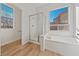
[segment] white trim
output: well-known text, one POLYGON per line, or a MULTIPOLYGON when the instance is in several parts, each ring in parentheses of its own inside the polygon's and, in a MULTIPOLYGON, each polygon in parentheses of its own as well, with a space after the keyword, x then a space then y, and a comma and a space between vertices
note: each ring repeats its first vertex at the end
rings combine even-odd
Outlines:
POLYGON ((22 46, 29 42, 29 41, 22 42, 21 40, 21 44, 22 46))
MULTIPOLYGON (((52 26, 58 26, 56 25, 60 26, 63 26, 68 25, 69 27, 69 23, 70 17, 69 19, 70 14, 69 16, 70 11, 70 7, 69 6, 65 6, 63 7, 59 7, 61 8, 52 9, 54 10, 62 8, 68 7, 68 24, 57 24, 51 25, 52 26)), ((49 31, 59 31, 57 30, 50 30, 50 21, 50 19, 49 21, 50 17, 48 12, 48 16, 49 26, 49 31)), ((49 13, 50 12, 51 11, 50 9, 49 13)), ((61 31, 63 30, 58 30, 61 31)), ((67 31, 69 30, 64 30, 67 31)), ((70 28, 69 29, 70 31, 70 28)))
POLYGON ((17 40, 13 40, 3 43, 1 43, 1 46, 11 43, 15 41, 19 40, 21 39, 15 39, 17 40))
POLYGON ((34 43, 40 45, 40 43, 39 42, 31 41, 31 40, 28 42, 34 43))

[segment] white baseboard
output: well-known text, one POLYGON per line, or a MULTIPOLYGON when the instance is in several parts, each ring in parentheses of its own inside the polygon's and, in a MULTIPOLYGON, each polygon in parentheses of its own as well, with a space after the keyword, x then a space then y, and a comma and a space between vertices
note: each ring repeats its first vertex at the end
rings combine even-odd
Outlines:
POLYGON ((32 40, 28 41, 39 45, 41 44, 39 42, 31 41, 32 40))
POLYGON ((24 41, 26 42, 22 42, 22 46, 29 42, 30 41, 24 41))
POLYGON ((7 44, 11 43, 15 41, 20 40, 21 39, 17 39, 15 40, 13 38, 13 40, 3 43, 1 43, 1 46, 3 46, 7 44))

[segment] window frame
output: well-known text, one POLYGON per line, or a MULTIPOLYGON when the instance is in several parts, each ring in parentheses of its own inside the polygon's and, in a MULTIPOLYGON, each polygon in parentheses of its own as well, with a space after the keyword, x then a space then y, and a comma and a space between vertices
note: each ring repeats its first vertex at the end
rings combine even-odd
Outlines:
POLYGON ((62 7, 50 10, 48 14, 49 14, 49 30, 51 31, 63 31, 58 29, 60 28, 58 28, 60 26, 68 26, 68 30, 62 30, 64 31, 68 31, 69 29, 69 16, 70 8, 67 6, 63 7, 62 7), (60 8, 65 8, 68 7, 68 23, 66 24, 57 24, 50 25, 50 12, 53 10, 62 9, 60 8), (58 30, 51 30, 50 27, 51 26, 56 26, 57 25, 59 25, 57 27, 57 29, 58 30))

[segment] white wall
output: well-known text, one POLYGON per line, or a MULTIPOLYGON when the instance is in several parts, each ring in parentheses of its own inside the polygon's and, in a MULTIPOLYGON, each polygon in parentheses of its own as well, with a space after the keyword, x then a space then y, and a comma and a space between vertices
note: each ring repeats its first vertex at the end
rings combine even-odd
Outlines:
POLYGON ((78 28, 79 30, 79 7, 76 7, 76 28, 78 28))
POLYGON ((27 6, 27 9, 23 9, 22 12, 22 45, 23 45, 29 41, 29 16, 35 14, 36 13, 35 9, 30 7, 29 9, 27 6))
POLYGON ((15 41, 19 39, 21 39, 19 31, 21 30, 21 10, 13 5, 11 4, 7 4, 15 9, 14 10, 15 17, 13 25, 15 27, 12 29, 4 29, 0 28, 0 35, 1 45, 4 45, 11 42, 15 41))
POLYGON ((29 20, 27 12, 23 10, 22 13, 22 45, 23 45, 27 42, 29 41, 29 20))
POLYGON ((79 4, 77 4, 75 8, 76 8, 76 37, 78 38, 76 38, 79 44, 79 34, 78 36, 79 32, 79 7, 78 6, 79 4))

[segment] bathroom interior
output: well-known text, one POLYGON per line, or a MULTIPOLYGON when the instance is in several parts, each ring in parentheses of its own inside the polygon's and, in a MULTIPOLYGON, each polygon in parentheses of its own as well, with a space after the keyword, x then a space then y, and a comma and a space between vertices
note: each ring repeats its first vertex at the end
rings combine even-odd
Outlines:
POLYGON ((79 56, 79 25, 79 4, 71 3, 60 3, 62 4, 58 3, 53 4, 51 3, 3 3, 1 4, 0 2, 0 55, 4 56, 13 55, 11 56, 22 55, 20 56, 34 55, 38 56, 42 55, 46 56, 50 55, 55 56, 53 55, 60 56, 58 55, 65 56, 79 56), (35 54, 35 50, 36 51, 41 51, 39 52, 35 54), (36 50, 35 49, 36 46, 36 50))

